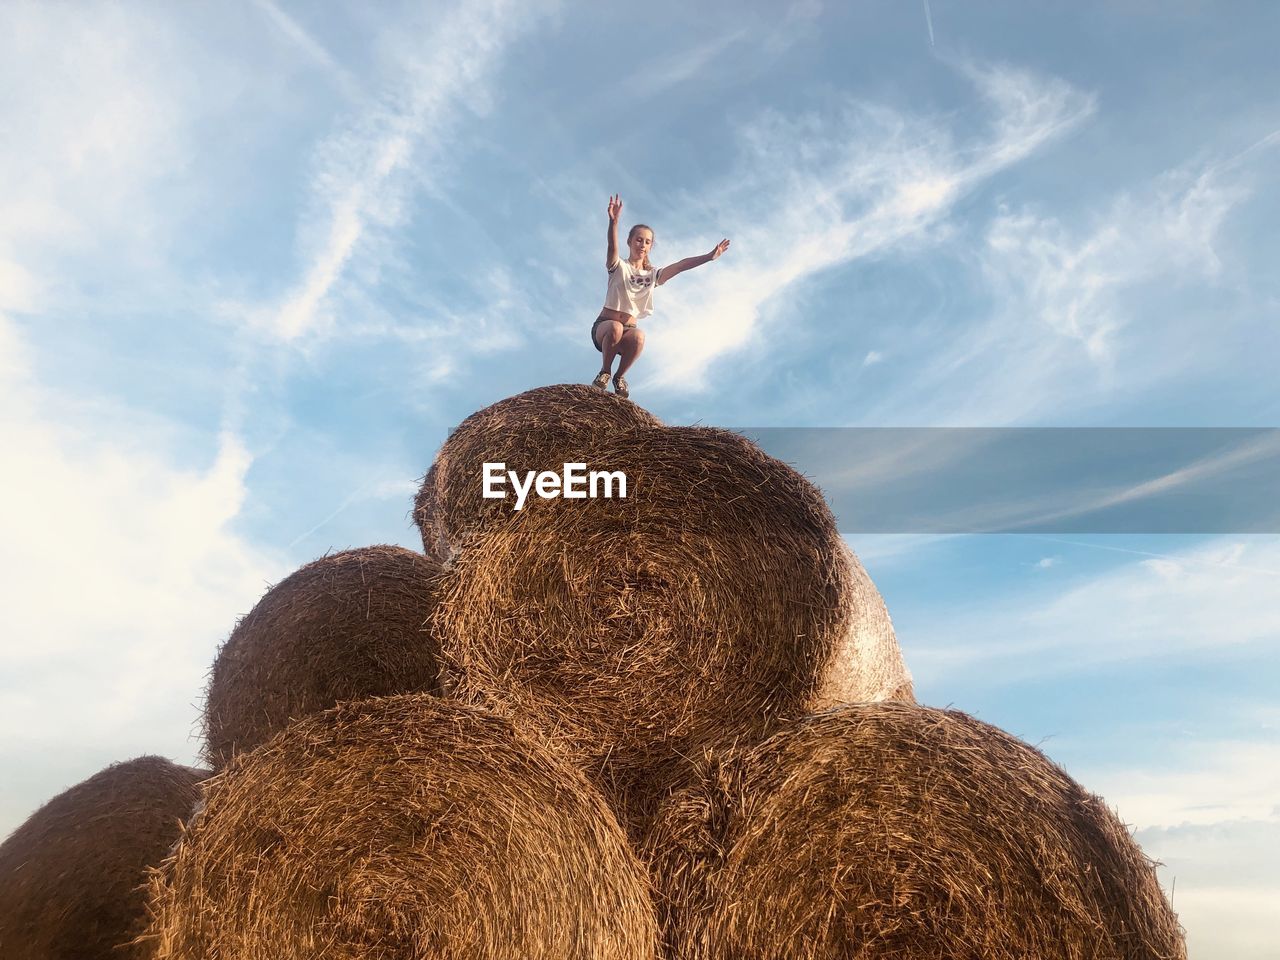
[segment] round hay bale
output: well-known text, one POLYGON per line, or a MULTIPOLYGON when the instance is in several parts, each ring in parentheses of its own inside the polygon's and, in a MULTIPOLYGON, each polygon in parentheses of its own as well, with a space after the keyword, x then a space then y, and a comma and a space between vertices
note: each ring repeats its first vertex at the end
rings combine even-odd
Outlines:
POLYGON ((323 557, 299 569, 270 590, 237 625, 214 661, 204 711, 207 760, 218 770, 237 752, 254 748, 292 720, 328 708, 342 701, 409 692, 439 692, 437 650, 428 625, 434 607, 439 565, 421 555, 397 546, 382 545, 346 551, 323 557))
POLYGON ((849 557, 821 494, 804 478, 736 433, 691 427, 638 431, 592 448, 588 468, 626 472, 626 499, 533 500, 472 539, 442 581, 436 628, 441 644, 443 670, 460 696, 470 691, 502 712, 533 724, 577 757, 628 820, 643 817, 655 788, 670 778, 668 767, 712 742, 760 738, 784 719, 801 716, 813 705, 845 643, 854 612, 849 557))
POLYGON ((601 436, 607 437, 631 429, 660 427, 660 420, 632 402, 584 384, 563 384, 537 388, 499 401, 467 417, 446 440, 424 480, 415 501, 414 518, 421 531, 426 554, 446 563, 454 556, 469 532, 506 517, 511 504, 483 498, 483 462, 504 462, 511 471, 560 469, 564 462, 579 459, 582 448, 601 436))
POLYGON ((799 722, 756 748, 708 760, 695 784, 669 798, 642 847, 658 890, 660 914, 673 955, 692 960, 874 957, 881 960, 935 957, 993 960, 1149 960, 1186 957, 1181 930, 1159 887, 1152 865, 1108 808, 1037 751, 1016 739, 961 713, 886 703, 846 707, 799 722))
POLYGON ((9 960, 50 960, 73 957, 77 960, 142 960, 151 956, 142 946, 128 944, 144 930, 147 916, 145 891, 147 869, 163 861, 199 798, 198 784, 210 774, 151 755, 111 766, 47 802, 0 845, 0 955, 9 960))
POLYGON ((645 874, 604 802, 579 773, 538 743, 518 735, 509 723, 477 709, 422 696, 409 695, 347 704, 295 723, 255 751, 242 755, 208 784, 206 801, 172 856, 152 877, 152 937, 158 959, 207 957, 332 960, 654 960, 657 927, 645 874))
POLYGON ((814 711, 844 704, 892 700, 915 703, 912 677, 904 661, 888 611, 882 596, 853 550, 845 547, 850 568, 853 621, 815 699, 814 711))

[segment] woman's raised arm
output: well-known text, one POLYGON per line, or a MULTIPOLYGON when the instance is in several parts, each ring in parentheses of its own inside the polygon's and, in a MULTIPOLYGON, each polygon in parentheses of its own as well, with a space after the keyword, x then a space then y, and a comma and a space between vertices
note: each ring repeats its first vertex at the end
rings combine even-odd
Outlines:
POLYGON ((607 235, 606 269, 612 270, 618 259, 617 225, 619 220, 623 205, 619 195, 612 195, 609 201, 608 208, 608 215, 609 221, 607 235))
POLYGON ((717 259, 727 250, 730 244, 730 240, 726 238, 716 245, 710 253, 700 256, 686 258, 660 269, 657 279, 657 284, 661 285, 680 273, 717 259))

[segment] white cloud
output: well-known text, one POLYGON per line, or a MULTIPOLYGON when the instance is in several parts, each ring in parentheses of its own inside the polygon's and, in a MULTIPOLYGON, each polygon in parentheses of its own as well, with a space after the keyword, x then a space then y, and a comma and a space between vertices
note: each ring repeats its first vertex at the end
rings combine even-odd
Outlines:
POLYGON ((247 310, 248 321, 286 342, 323 331, 332 324, 334 298, 342 295, 344 284, 375 284, 390 232, 404 223, 416 184, 438 162, 449 160, 450 135, 465 110, 485 112, 491 99, 490 82, 504 48, 527 26, 535 11, 509 0, 493 0, 483 3, 462 3, 420 32, 409 25, 400 25, 413 39, 398 38, 406 52, 393 82, 375 102, 361 103, 353 118, 318 146, 311 185, 312 211, 299 225, 299 241, 306 263, 299 280, 279 302, 247 310))
MULTIPOLYGON (((165 20, 115 5, 71 6, 16 2, 0 5, 0 87, 7 94, 0 115, 7 145, 0 155, 0 262, 6 261, 4 286, 19 277, 28 296, 31 288, 67 282, 48 262, 51 252, 109 253, 113 258, 145 257, 157 226, 146 189, 185 163, 189 146, 180 104, 181 81, 175 82, 172 56, 177 40, 165 20)), ((22 299, 13 309, 31 309, 22 299)))
POLYGON ((218 276, 214 262, 257 238, 238 237, 219 247, 228 224, 261 202, 269 172, 274 173, 283 134, 311 122, 310 112, 324 109, 322 96, 303 100, 277 49, 261 40, 276 33, 240 16, 219 16, 214 9, 126 4, 62 5, 17 0, 0 5, 0 128, 14 148, 0 151, 0 305, 16 312, 62 312, 77 320, 90 313, 100 328, 113 307, 125 302, 132 317, 159 308, 199 324, 215 314, 212 291, 244 282, 245 277, 218 276), (198 251, 204 260, 198 269, 181 259, 198 251), (9 299, 15 276, 22 281, 19 300, 9 299))
POLYGON ((1071 581, 1058 593, 1026 600, 1003 598, 991 607, 948 610, 937 623, 921 624, 910 634, 901 637, 914 671, 924 684, 934 675, 945 675, 951 683, 997 673, 1005 683, 1032 676, 1053 675, 1098 664, 1155 657, 1166 658, 1191 651, 1254 645, 1261 649, 1280 649, 1280 538, 1256 536, 1220 539, 1169 556, 1149 556, 1088 579, 1071 581))
POLYGON ((980 264, 995 303, 987 320, 963 326, 902 389, 884 400, 870 415, 874 418, 988 426, 1014 422, 1050 409, 1059 420, 1069 406, 1094 403, 1118 390, 1133 392, 1166 380, 1188 365, 1204 362, 1216 345, 1203 335, 1201 317, 1164 306, 1152 308, 1156 295, 1174 287, 1217 283, 1223 270, 1216 244, 1226 218, 1247 194, 1235 171, 1218 164, 1199 171, 1173 171, 1159 178, 1154 186, 1118 196, 1083 229, 1070 229, 1054 218, 1026 209, 1001 209, 988 228, 980 264))
POLYGON ((1036 569, 1048 569, 1058 564, 1059 563, 1059 559, 1055 557, 1043 557, 1036 564, 1036 569))
POLYGON ((1161 862, 1160 878, 1187 933, 1189 955, 1251 960, 1274 957, 1274 914, 1280 891, 1280 748, 1272 728, 1266 739, 1182 742, 1165 752, 1160 768, 1079 770, 1083 783, 1106 798, 1124 820, 1136 826, 1135 837, 1147 855, 1161 862))
POLYGON ((25 268, 13 261, 0 258, 0 311, 29 312, 34 310, 41 297, 40 284, 25 268))
MULTIPOLYGON (((905 116, 875 105, 858 103, 795 118, 766 113, 741 132, 747 157, 714 207, 734 211, 733 220, 716 226, 736 241, 733 250, 694 282, 679 279, 663 289, 664 313, 653 322, 652 354, 660 385, 699 386, 713 360, 758 338, 769 304, 790 288, 829 268, 897 248, 931 242, 944 233, 943 221, 958 199, 1000 170, 1024 158, 1093 112, 1093 99, 1057 80, 1045 80, 1010 67, 964 68, 994 115, 986 138, 959 143, 938 120, 905 116)), ((664 249, 708 249, 722 234, 664 240, 664 249)))
POLYGON ((1155 769, 1101 769, 1083 773, 1089 788, 1104 796, 1126 821, 1141 829, 1207 826, 1239 821, 1270 822, 1280 826, 1280 742, 1268 740, 1199 741, 1166 754, 1163 767, 1155 769))
MULTIPOLYGON (((1276 903, 1280 903, 1280 885, 1273 871, 1268 884, 1242 882, 1217 886, 1202 885, 1180 879, 1175 889, 1174 907, 1185 930, 1189 956, 1221 958, 1225 960, 1274 960, 1276 939, 1275 918, 1276 903)), ((1280 857, 1280 845, 1274 837, 1280 830, 1272 826, 1270 849, 1280 857)), ((1205 851, 1207 857, 1229 857, 1229 848, 1205 851)))
POLYGON ((871 349, 866 355, 863 361, 863 366, 866 367, 882 362, 884 358, 882 353, 871 349))
MULTIPOLYGON (((0 604, 7 613, 0 672, 9 682, 0 687, 0 751, 18 768, 40 756, 66 756, 65 763, 106 763, 148 752, 191 758, 197 746, 190 741, 205 675, 217 644, 284 569, 281 561, 246 542, 233 527, 245 496, 244 480, 251 459, 235 435, 221 435, 209 465, 198 469, 176 465, 165 452, 166 438, 149 419, 107 419, 89 403, 76 412, 31 380, 29 351, 13 326, 0 316, 0 409, 0 446, 5 450, 4 491, 7 508, 0 516, 0 604)), ((41 785, 75 782, 97 770, 58 766, 41 785)), ((46 798, 38 795, 4 798, 3 810, 32 809, 46 798)), ((0 824, 0 835, 14 824, 0 824)))
POLYGON ((995 109, 994 130, 996 135, 980 152, 975 162, 963 171, 963 177, 979 179, 1028 157, 1050 139, 1076 125, 1095 110, 1094 97, 1082 94, 1060 78, 1037 78, 1024 69, 1002 64, 986 65, 970 62, 959 68, 995 109))
POLYGON ((1203 173, 1191 179, 1184 174, 1168 175, 1153 195, 1140 201, 1124 194, 1083 239, 1073 240, 1059 223, 1027 213, 1004 213, 994 222, 988 236, 987 273, 996 286, 1015 285, 1019 304, 1030 308, 1023 315, 1044 324, 1061 336, 1078 341, 1096 363, 1110 363, 1114 358, 1114 335, 1126 320, 1115 300, 1117 292, 1156 277, 1190 273, 1213 279, 1221 268, 1213 242, 1228 211, 1244 196, 1243 191, 1203 173))

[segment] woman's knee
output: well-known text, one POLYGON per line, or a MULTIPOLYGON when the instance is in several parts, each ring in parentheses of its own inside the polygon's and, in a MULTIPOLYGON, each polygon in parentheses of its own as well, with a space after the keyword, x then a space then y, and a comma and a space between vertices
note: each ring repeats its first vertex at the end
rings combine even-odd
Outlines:
POLYGON ((634 345, 634 349, 638 350, 642 348, 645 342, 645 332, 638 328, 629 328, 623 335, 623 339, 634 345))
POLYGON ((600 324, 597 329, 597 341, 602 347, 607 346, 610 341, 616 345, 623 336, 623 325, 617 321, 607 321, 600 324))

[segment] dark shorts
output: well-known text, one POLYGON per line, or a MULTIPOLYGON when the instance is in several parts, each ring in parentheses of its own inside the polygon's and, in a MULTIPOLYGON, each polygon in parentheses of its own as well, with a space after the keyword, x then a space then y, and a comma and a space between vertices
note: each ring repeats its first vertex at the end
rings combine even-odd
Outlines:
MULTIPOLYGON (((602 347, 596 336, 597 327, 602 323, 607 321, 620 322, 613 318, 608 318, 601 315, 593 322, 590 333, 592 343, 599 352, 603 352, 602 347)), ((637 328, 637 323, 633 321, 631 324, 624 324, 624 331, 637 328)))

